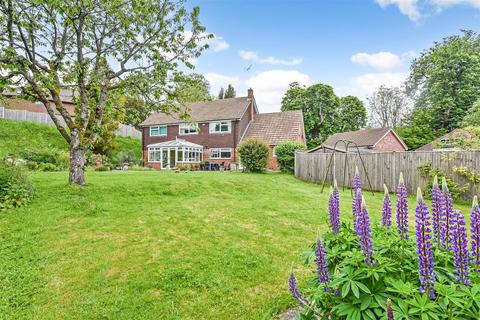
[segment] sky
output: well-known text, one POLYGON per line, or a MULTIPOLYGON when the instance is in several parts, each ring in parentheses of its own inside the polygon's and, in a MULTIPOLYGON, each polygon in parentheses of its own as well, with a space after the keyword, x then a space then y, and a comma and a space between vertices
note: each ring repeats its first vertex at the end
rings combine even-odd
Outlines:
POLYGON ((407 77, 412 59, 444 37, 460 33, 463 28, 480 32, 480 0, 237 0, 192 0, 187 6, 200 6, 200 21, 215 38, 209 41, 210 48, 196 60, 194 72, 202 73, 210 83, 212 94, 217 95, 221 87, 226 87, 230 82, 235 88, 238 96, 245 96, 248 88, 252 87, 260 113, 280 111, 281 99, 291 82, 296 81, 305 85, 324 83, 331 85, 338 96, 354 95, 364 100, 380 85, 400 86, 407 77))

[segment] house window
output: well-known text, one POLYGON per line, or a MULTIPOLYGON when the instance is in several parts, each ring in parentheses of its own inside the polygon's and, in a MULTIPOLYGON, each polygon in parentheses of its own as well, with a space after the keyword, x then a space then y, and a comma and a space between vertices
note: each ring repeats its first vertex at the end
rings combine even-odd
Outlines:
POLYGON ((197 134, 198 132, 198 126, 195 124, 180 124, 179 127, 179 135, 188 135, 197 134))
POLYGON ((210 150, 210 159, 231 159, 232 155, 232 149, 228 148, 213 148, 211 149, 210 150))
POLYGON ((166 136, 167 134, 167 127, 165 126, 153 126, 155 127, 150 127, 150 136, 166 136))
POLYGON ((148 157, 148 162, 160 162, 161 160, 161 148, 149 148, 148 157))
POLYGON ((230 133, 231 131, 231 121, 218 121, 214 122, 210 122, 209 127, 209 132, 212 133, 230 133))
POLYGON ((273 146, 272 149, 272 157, 276 157, 277 156, 276 153, 276 146, 273 146))

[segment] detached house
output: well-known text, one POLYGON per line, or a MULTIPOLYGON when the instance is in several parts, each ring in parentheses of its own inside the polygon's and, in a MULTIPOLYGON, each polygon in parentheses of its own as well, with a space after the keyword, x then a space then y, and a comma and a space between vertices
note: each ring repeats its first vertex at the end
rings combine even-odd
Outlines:
POLYGON ((242 141, 249 138, 257 138, 263 140, 270 148, 269 169, 277 169, 274 150, 278 143, 289 140, 294 140, 305 144, 305 137, 302 111, 296 111, 259 114, 252 89, 249 88, 247 97, 241 97, 187 104, 188 112, 190 117, 187 121, 171 115, 167 115, 163 113, 155 113, 151 115, 141 124, 144 164, 157 169, 172 169, 181 164, 198 164, 202 162, 207 162, 223 164, 227 168, 240 163, 236 148, 242 141))

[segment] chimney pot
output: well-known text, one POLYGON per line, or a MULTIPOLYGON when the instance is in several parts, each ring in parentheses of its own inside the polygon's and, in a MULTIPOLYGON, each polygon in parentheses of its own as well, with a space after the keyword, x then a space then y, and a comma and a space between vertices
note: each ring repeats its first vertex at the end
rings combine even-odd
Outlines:
POLYGON ((253 89, 251 88, 248 89, 248 93, 247 97, 249 98, 253 98, 253 89))

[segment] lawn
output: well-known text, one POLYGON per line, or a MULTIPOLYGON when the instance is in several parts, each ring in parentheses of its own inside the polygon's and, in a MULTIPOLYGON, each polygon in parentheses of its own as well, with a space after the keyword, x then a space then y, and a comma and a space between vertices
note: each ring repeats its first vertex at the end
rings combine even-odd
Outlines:
MULTIPOLYGON (((82 189, 66 185, 67 173, 32 173, 37 189, 37 196, 29 206, 0 214, 0 319, 270 319, 294 305, 288 291, 288 274, 293 267, 301 280, 309 277, 298 255, 313 242, 317 233, 327 228, 327 192, 321 195, 319 186, 303 182, 284 174, 259 174, 190 172, 186 173, 149 171, 145 172, 88 172, 88 185, 82 189)), ((382 195, 367 193, 367 200, 373 221, 379 221, 382 195)), ((349 221, 351 204, 350 192, 341 192, 342 219, 349 221)), ((460 206, 466 212, 469 206, 460 206)))

